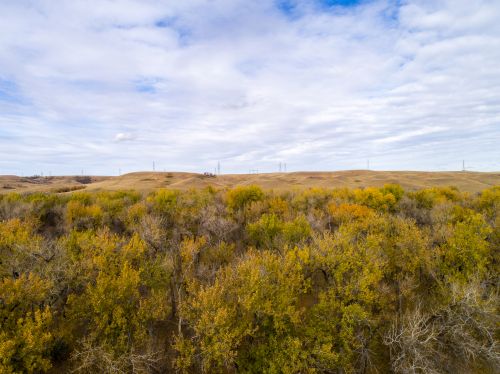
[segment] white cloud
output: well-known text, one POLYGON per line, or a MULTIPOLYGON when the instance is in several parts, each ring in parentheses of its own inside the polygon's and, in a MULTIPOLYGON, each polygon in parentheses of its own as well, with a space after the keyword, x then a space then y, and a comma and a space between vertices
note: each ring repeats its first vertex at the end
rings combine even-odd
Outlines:
POLYGON ((482 170, 499 170, 500 153, 494 139, 500 138, 500 23, 500 3, 492 0, 446 1, 409 0, 399 7, 395 1, 367 1, 356 7, 329 9, 313 5, 313 0, 300 1, 293 18, 281 12, 272 0, 251 2, 240 0, 189 0, 178 2, 153 0, 81 1, 38 1, 5 1, 0 4, 0 107, 0 173, 39 173, 41 168, 61 173, 76 173, 83 167, 90 173, 113 173, 118 170, 148 169, 154 159, 159 168, 200 171, 209 170, 220 160, 224 171, 276 170, 279 160, 287 162, 289 169, 336 169, 364 167, 367 158, 373 166, 385 169, 458 169, 463 157, 482 170))
POLYGON ((117 133, 114 138, 115 142, 118 142, 131 141, 136 139, 136 136, 130 133, 117 133))

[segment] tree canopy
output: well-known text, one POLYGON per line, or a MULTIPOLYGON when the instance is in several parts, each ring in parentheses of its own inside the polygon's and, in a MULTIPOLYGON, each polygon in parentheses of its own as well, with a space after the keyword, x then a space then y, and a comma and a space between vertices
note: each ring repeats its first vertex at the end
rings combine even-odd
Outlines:
POLYGON ((134 191, 85 193, 77 192, 50 194, 0 194, 0 373, 74 372, 79 373, 167 373, 496 373, 500 369, 498 299, 500 232, 500 187, 496 186, 472 196, 452 187, 405 191, 398 185, 387 185, 382 188, 266 191, 255 185, 226 190, 210 188, 183 192, 164 188, 145 195, 134 191))

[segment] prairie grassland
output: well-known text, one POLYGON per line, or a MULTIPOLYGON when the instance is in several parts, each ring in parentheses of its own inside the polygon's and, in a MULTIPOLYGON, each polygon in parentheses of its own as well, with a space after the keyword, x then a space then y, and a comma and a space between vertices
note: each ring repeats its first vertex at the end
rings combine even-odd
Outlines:
POLYGON ((413 190, 425 188, 453 186, 462 191, 474 193, 489 187, 500 184, 500 172, 431 172, 409 171, 383 171, 351 170, 334 172, 302 172, 247 174, 226 174, 215 177, 207 177, 202 174, 179 172, 139 172, 131 173, 120 176, 94 176, 90 177, 74 176, 41 177, 35 178, 12 176, 0 176, 0 193, 11 192, 54 192, 58 193, 81 189, 89 191, 106 190, 112 191, 130 189, 146 192, 159 188, 168 188, 182 190, 212 186, 218 188, 232 188, 236 186, 257 185, 265 189, 285 190, 292 189, 301 189, 313 187, 332 188, 344 187, 351 188, 358 188, 371 186, 380 187, 388 183, 397 183, 407 190, 413 190))

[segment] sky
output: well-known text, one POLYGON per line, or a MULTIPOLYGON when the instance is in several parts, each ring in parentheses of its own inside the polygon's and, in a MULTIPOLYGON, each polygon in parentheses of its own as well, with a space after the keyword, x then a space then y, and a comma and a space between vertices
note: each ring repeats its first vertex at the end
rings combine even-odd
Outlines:
POLYGON ((462 170, 462 159, 469 171, 499 171, 500 163, 500 1, 496 0, 101 0, 0 0, 0 174, 35 175, 72 175, 77 174, 108 175, 143 170, 155 170, 205 172, 213 171, 219 161, 222 173, 276 172, 280 163, 287 163, 287 171, 365 169, 382 170, 462 170))

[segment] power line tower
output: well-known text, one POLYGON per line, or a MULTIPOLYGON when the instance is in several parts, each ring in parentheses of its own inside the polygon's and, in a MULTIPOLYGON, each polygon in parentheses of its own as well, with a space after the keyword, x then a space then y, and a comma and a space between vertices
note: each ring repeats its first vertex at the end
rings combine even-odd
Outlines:
POLYGON ((218 161, 217 166, 217 175, 220 175, 220 161, 218 161))
POLYGON ((153 170, 154 172, 155 170, 155 162, 154 160, 152 164, 153 170))
POLYGON ((465 160, 462 160, 462 172, 465 172, 466 171, 465 164, 465 160))

